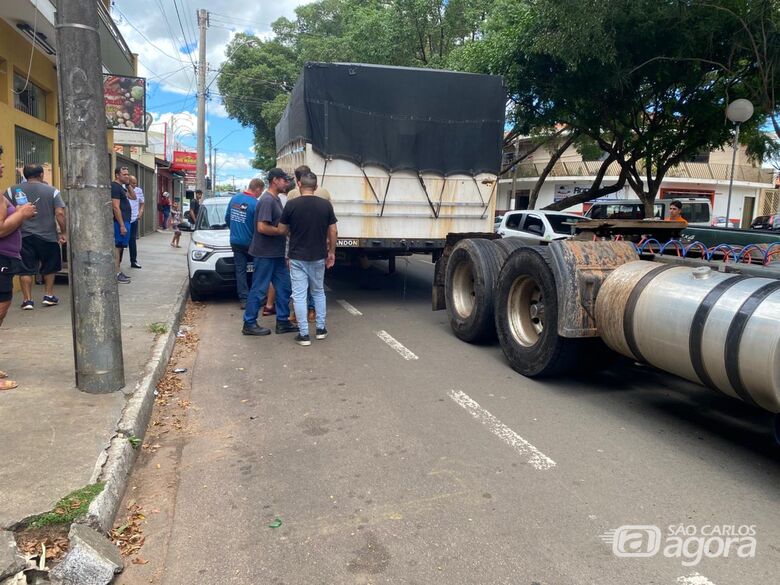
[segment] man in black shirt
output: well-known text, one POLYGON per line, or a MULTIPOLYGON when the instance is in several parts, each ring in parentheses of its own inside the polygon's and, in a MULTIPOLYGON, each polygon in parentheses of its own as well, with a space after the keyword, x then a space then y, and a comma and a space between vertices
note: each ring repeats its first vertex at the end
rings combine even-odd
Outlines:
POLYGON ((129 246, 130 233, 131 207, 128 198, 127 186, 130 181, 130 175, 127 167, 116 167, 114 174, 114 180, 111 184, 111 194, 114 223, 115 249, 115 262, 117 274, 117 283, 130 283, 131 279, 121 271, 120 266, 124 249, 129 246))
POLYGON ((194 227, 197 219, 197 217, 201 204, 203 193, 201 190, 196 190, 195 195, 190 204, 189 212, 188 212, 190 224, 194 227))
MULTIPOLYGON (((292 296, 296 315, 307 315, 307 292, 313 297, 316 314, 316 339, 325 339, 328 334, 326 327, 326 299, 324 289, 324 274, 326 268, 331 268, 335 262, 335 251, 337 236, 336 218, 331 202, 314 194, 317 187, 317 176, 310 172, 302 173, 299 183, 301 196, 289 201, 285 207, 278 225, 279 234, 290 234, 289 248, 290 270, 292 286, 292 296)), ((311 345, 307 319, 299 319, 299 332, 295 339, 299 345, 306 346, 311 345)))

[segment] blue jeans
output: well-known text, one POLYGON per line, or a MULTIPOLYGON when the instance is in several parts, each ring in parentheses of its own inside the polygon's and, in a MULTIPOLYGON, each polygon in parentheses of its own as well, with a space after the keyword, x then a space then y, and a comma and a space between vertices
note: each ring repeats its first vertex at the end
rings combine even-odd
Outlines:
POLYGON ((325 259, 314 261, 303 261, 290 259, 290 272, 292 284, 292 296, 296 315, 298 315, 299 335, 309 335, 307 318, 308 292, 313 299, 316 316, 316 329, 325 329, 326 313, 326 299, 324 287, 325 259))
POLYGON ((235 245, 231 245, 233 253, 236 279, 236 286, 238 298, 243 301, 247 301, 249 290, 247 275, 247 264, 252 262, 253 258, 249 254, 246 247, 235 245))
POLYGON ((290 277, 285 258, 253 258, 253 265, 254 269, 251 288, 250 287, 244 318, 244 325, 250 327, 257 324, 257 316, 261 308, 261 301, 266 298, 269 284, 272 283, 276 291, 276 299, 275 304, 277 321, 289 321, 289 305, 291 289, 290 277))

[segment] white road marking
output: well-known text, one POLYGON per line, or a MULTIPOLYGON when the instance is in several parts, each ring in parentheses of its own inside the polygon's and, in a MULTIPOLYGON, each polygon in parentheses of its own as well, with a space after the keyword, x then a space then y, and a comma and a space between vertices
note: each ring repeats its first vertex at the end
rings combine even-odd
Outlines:
POLYGON ((346 311, 355 316, 361 316, 364 314, 357 309, 352 305, 345 300, 340 299, 336 301, 346 310, 346 311))
POLYGON ((692 573, 691 575, 678 577, 676 581, 678 585, 715 585, 714 583, 704 576, 698 573, 692 573))
POLYGON ((383 330, 376 332, 376 335, 401 355, 405 360, 416 360, 420 358, 391 336, 390 334, 383 330))
POLYGON ((520 454, 528 457, 528 463, 537 470, 546 470, 556 466, 555 462, 541 452, 534 446, 508 427, 466 394, 460 391, 450 390, 448 396, 459 405, 468 411, 471 416, 486 426, 494 434, 513 448, 520 454))

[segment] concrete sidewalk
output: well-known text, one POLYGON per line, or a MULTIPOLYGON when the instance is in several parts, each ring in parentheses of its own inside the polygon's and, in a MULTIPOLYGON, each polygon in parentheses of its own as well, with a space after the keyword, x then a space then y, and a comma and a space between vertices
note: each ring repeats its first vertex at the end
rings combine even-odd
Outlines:
POLYGON ((20 310, 21 294, 15 293, 13 304, 0 332, 0 368, 20 384, 17 389, 0 393, 0 530, 12 526, 33 515, 48 511, 59 498, 95 480, 97 460, 108 446, 127 401, 141 379, 156 366, 161 357, 155 349, 156 334, 149 330, 150 323, 176 323, 186 289, 186 250, 189 235, 183 234, 180 250, 169 247, 170 233, 153 233, 138 242, 140 270, 129 269, 129 259, 125 258, 123 271, 132 277, 132 284, 120 285, 122 336, 126 385, 123 391, 105 395, 92 395, 80 392, 75 387, 69 292, 66 284, 56 284, 55 293, 62 300, 58 307, 45 307, 40 304, 43 293, 41 286, 34 287, 35 311, 20 310))

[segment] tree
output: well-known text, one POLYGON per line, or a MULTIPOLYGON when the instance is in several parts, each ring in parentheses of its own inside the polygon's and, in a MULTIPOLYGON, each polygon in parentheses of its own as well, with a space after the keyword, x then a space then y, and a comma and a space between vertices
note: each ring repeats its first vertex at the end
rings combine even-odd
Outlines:
MULTIPOLYGON (((593 140, 607 156, 589 193, 553 205, 557 209, 620 189, 626 181, 644 202, 646 216, 652 217, 653 203, 661 183, 669 169, 698 152, 717 148, 728 141, 732 129, 723 116, 728 99, 746 94, 757 78, 755 71, 746 66, 737 77, 722 67, 732 56, 733 19, 722 10, 704 11, 688 2, 673 0, 536 0, 532 2, 500 1, 489 19, 484 37, 466 45, 452 55, 456 63, 478 71, 505 75, 513 107, 512 118, 518 128, 530 131, 562 125, 593 140), (601 186, 607 167, 615 162, 621 170, 617 183, 601 186)), ((756 132, 760 117, 743 126, 747 133, 756 132)))

